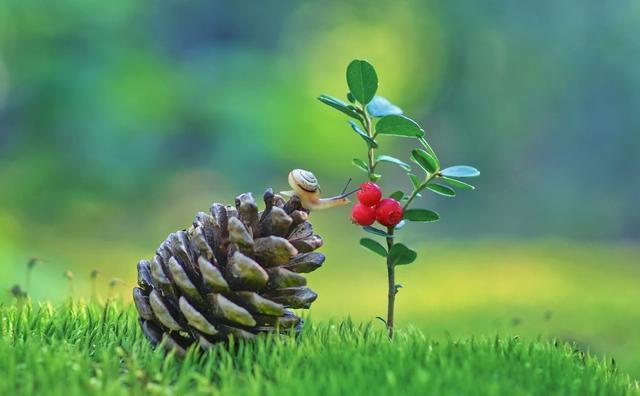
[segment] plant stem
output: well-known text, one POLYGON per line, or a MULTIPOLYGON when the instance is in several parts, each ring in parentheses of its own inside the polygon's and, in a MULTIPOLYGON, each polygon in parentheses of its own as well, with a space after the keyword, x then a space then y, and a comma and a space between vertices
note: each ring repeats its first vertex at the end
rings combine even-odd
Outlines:
POLYGON ((408 199, 403 206, 403 209, 407 209, 408 207, 416 197, 418 193, 426 188, 426 185, 434 178, 438 176, 438 175, 437 171, 436 173, 430 174, 426 177, 424 181, 420 186, 416 187, 414 187, 408 199))
MULTIPOLYGON (((396 293, 395 280, 395 267, 392 262, 390 256, 387 256, 388 287, 387 315, 386 322, 387 330, 389 339, 393 339, 394 325, 394 319, 395 297, 396 293)), ((394 244, 394 227, 387 227, 387 233, 388 235, 386 239, 388 251, 389 253, 394 244)))
MULTIPOLYGON (((387 314, 386 323, 389 340, 393 338, 394 328, 394 315, 396 290, 395 283, 395 267, 389 256, 387 256, 388 287, 387 306, 387 314)), ((375 147, 368 146, 368 175, 371 182, 376 182, 375 171, 376 164, 375 157, 375 147)), ((376 135, 375 131, 365 105, 362 108, 363 122, 363 126, 368 136, 374 139, 376 135)), ((394 235, 395 227, 387 227, 387 251, 390 252, 394 244, 394 235)), ((414 188, 410 201, 414 198, 417 193, 414 188)))
MULTIPOLYGON (((376 178, 374 175, 376 165, 375 160, 375 149, 369 145, 368 152, 368 170, 369 168, 368 176, 370 181, 375 182, 376 178)), ((374 138, 375 133, 373 129, 373 125, 367 111, 366 106, 362 106, 362 114, 364 117, 363 126, 366 132, 369 137, 374 138)))

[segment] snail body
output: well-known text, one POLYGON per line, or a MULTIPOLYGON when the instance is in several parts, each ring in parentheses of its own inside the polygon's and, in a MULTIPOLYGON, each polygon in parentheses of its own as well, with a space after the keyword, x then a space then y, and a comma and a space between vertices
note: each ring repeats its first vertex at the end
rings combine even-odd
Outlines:
POLYGON ((348 198, 344 195, 327 198, 321 198, 321 191, 317 179, 313 173, 302 169, 293 169, 288 176, 288 182, 293 191, 284 192, 285 194, 298 196, 304 208, 310 210, 321 210, 344 205, 350 202, 348 198))

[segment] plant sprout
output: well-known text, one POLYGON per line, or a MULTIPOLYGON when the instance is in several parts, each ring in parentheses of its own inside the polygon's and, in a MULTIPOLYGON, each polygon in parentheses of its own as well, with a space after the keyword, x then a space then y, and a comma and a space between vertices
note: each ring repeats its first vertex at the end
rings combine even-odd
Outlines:
POLYGON ((474 167, 463 165, 442 168, 440 161, 425 137, 425 132, 415 121, 404 115, 401 109, 383 97, 377 96, 378 76, 373 66, 365 60, 354 60, 347 66, 346 77, 349 90, 347 97, 349 103, 325 94, 318 96, 320 101, 350 117, 348 121, 352 130, 366 143, 366 158, 353 158, 352 164, 367 175, 368 182, 362 184, 358 196, 359 202, 354 205, 352 216, 354 223, 361 225, 363 230, 386 241, 386 247, 374 239, 366 237, 360 239, 360 245, 386 259, 388 282, 386 319, 380 318, 386 325, 389 338, 393 338, 395 297, 402 285, 396 283, 395 274, 396 267, 413 263, 417 257, 417 252, 397 240, 397 232, 408 222, 431 222, 439 220, 439 215, 432 210, 413 207, 417 198, 426 190, 447 197, 456 196, 454 188, 472 190, 476 187, 458 179, 479 176, 480 172, 474 167), (387 198, 381 199, 381 190, 375 183, 383 176, 377 166, 383 163, 389 163, 398 166, 407 172, 409 188, 405 191, 395 191, 387 198), (417 145, 411 152, 410 160, 418 166, 415 172, 407 162, 386 154, 380 154, 380 136, 405 137, 416 141, 417 145), (371 226, 376 221, 387 229, 371 226))

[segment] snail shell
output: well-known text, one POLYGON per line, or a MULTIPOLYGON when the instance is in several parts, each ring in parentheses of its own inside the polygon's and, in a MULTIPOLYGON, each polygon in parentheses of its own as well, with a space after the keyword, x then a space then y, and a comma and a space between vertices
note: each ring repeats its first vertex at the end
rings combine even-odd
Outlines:
POLYGON ((290 172, 289 179, 291 185, 292 183, 292 189, 296 186, 305 191, 311 193, 315 193, 320 191, 320 187, 318 183, 317 179, 313 173, 302 169, 295 169, 290 172))
POLYGON ((288 180, 293 191, 285 193, 297 195, 303 208, 309 210, 315 210, 326 209, 347 204, 349 201, 346 195, 342 195, 330 198, 320 198, 320 187, 314 174, 308 171, 300 169, 295 169, 289 173, 288 180))

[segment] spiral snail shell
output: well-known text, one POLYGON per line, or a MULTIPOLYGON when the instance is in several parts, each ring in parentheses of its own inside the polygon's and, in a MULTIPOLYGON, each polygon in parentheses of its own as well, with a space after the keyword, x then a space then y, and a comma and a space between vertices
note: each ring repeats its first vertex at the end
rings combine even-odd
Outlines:
POLYGON ((346 196, 342 195, 329 198, 320 198, 320 186, 314 174, 309 171, 301 169, 294 169, 289 174, 288 179, 289 185, 294 190, 288 193, 297 195, 300 199, 303 207, 309 210, 319 210, 344 205, 350 202, 346 196))
POLYGON ((295 190, 294 184, 301 189, 309 193, 314 193, 320 191, 320 187, 316 177, 312 172, 300 169, 295 169, 290 172, 289 177, 289 183, 295 190))

